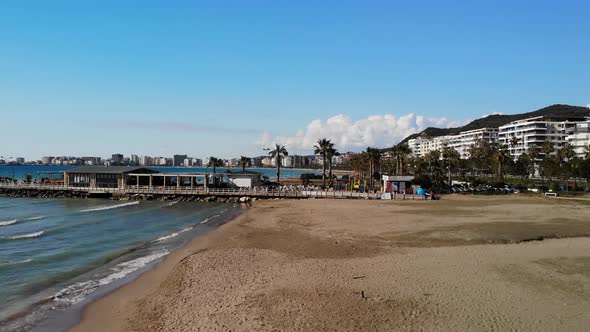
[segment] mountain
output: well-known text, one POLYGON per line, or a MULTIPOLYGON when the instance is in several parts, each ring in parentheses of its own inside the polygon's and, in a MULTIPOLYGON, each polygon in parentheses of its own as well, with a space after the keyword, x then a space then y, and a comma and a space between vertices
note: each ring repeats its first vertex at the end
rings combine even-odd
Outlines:
POLYGON ((450 128, 441 128, 429 127, 418 133, 410 135, 399 143, 405 143, 409 140, 423 135, 429 137, 434 137, 459 134, 460 132, 482 128, 497 128, 510 122, 533 117, 543 116, 552 118, 557 120, 576 119, 582 120, 586 117, 590 116, 590 108, 586 107, 556 104, 534 111, 525 113, 509 115, 492 115, 475 120, 462 127, 450 128))

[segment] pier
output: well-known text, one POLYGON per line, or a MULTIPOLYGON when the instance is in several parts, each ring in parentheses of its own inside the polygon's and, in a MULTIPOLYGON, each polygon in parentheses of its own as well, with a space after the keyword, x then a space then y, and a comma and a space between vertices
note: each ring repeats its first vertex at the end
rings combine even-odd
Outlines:
MULTIPOLYGON (((123 188, 113 188, 81 187, 46 184, 6 184, 0 184, 0 189, 5 192, 10 191, 18 191, 59 192, 71 194, 73 196, 99 197, 110 196, 125 196, 138 195, 146 197, 151 196, 156 197, 160 196, 201 197, 242 197, 262 199, 284 198, 287 199, 313 199, 318 198, 341 199, 381 199, 383 194, 379 192, 375 193, 344 191, 295 190, 264 190, 245 188, 213 188, 209 187, 205 188, 201 187, 196 188, 153 186, 126 186, 123 188)), ((391 199, 402 200, 417 200, 422 198, 420 196, 412 194, 398 194, 392 196, 391 199)))

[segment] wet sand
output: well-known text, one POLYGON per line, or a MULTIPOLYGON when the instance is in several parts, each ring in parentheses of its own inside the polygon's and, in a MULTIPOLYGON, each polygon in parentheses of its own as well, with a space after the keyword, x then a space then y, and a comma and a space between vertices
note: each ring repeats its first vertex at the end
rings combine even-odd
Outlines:
POLYGON ((399 330, 533 330, 538 331, 585 330, 590 324, 590 203, 578 201, 554 200, 513 195, 497 197, 449 196, 439 201, 289 200, 256 202, 252 208, 235 220, 204 237, 194 239, 191 243, 136 280, 92 304, 84 311, 81 323, 72 331, 307 331, 340 330, 384 331, 399 330))

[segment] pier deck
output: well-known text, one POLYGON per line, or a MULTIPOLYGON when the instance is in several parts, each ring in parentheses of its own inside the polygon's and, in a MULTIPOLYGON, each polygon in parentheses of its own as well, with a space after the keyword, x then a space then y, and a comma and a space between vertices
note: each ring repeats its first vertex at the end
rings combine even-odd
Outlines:
MULTIPOLYGON (((0 184, 0 189, 28 190, 51 191, 59 191, 94 194, 133 195, 169 195, 194 196, 246 197, 255 198, 291 198, 295 199, 316 198, 351 199, 380 199, 382 193, 368 193, 344 191, 324 191, 302 190, 267 190, 240 188, 194 188, 172 187, 142 186, 127 186, 124 188, 106 188, 76 187, 59 185, 39 184, 0 184)), ((396 194, 393 199, 420 199, 419 195, 407 194, 396 194)))

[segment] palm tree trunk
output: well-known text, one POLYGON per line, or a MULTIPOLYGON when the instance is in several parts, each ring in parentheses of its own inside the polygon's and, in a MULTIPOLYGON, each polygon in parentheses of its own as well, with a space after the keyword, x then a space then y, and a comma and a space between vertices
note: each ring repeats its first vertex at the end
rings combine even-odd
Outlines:
POLYGON ((326 162, 326 157, 324 153, 322 156, 322 168, 323 172, 322 173, 322 178, 323 186, 325 189, 325 182, 326 168, 325 170, 326 162))
POLYGON ((277 158, 277 183, 281 184, 280 183, 280 160, 281 159, 277 158))
POLYGON ((329 169, 329 185, 331 188, 332 184, 332 164, 331 160, 328 161, 329 169))

